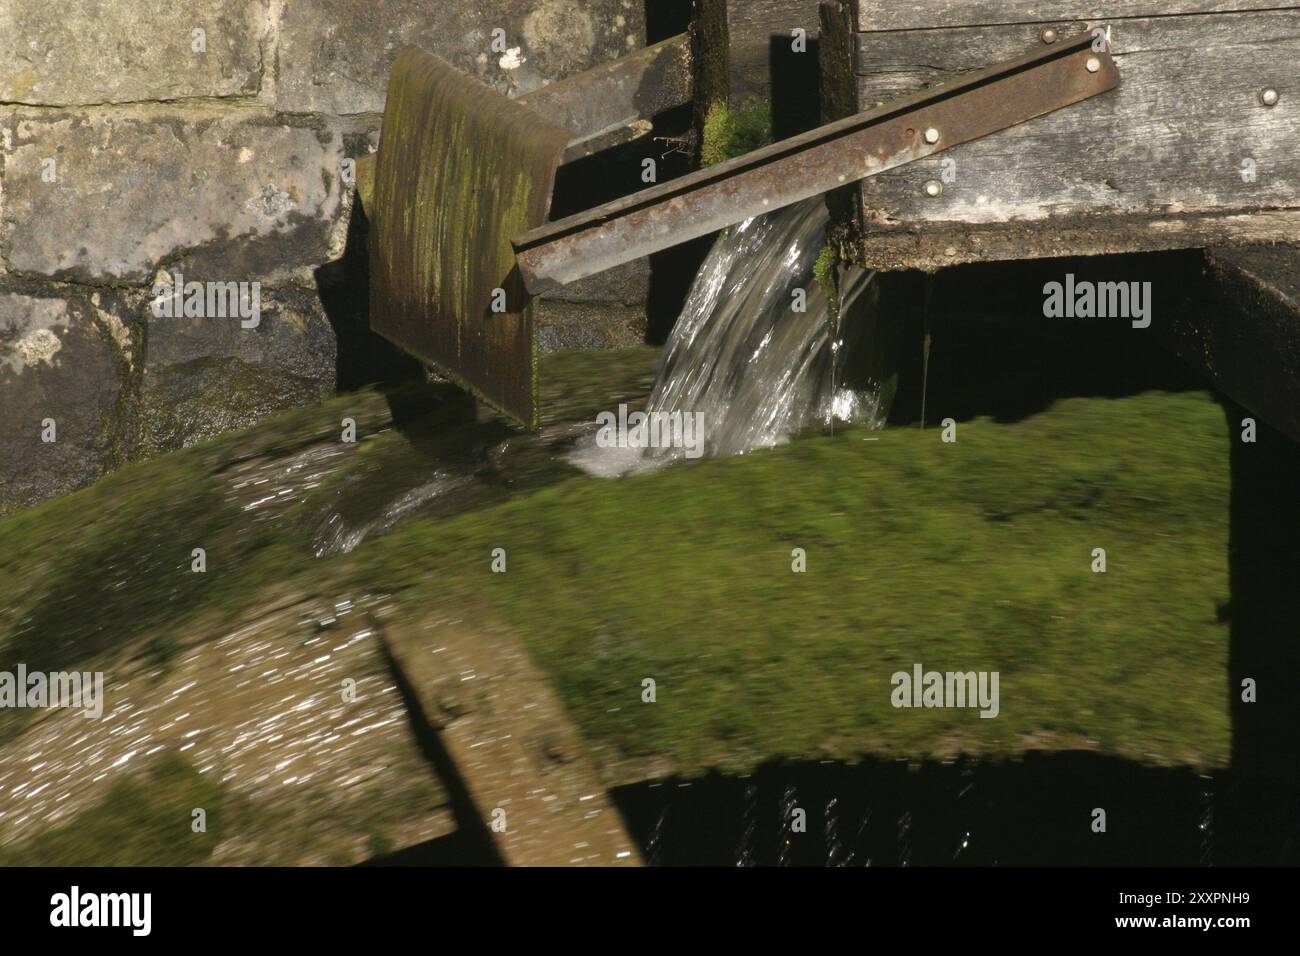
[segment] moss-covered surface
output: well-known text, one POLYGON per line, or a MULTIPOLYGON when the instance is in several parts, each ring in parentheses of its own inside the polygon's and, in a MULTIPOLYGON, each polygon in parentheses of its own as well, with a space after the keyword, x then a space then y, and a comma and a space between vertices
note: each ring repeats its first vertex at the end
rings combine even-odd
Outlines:
MULTIPOLYGON (((30 669, 55 670, 90 664, 107 652, 134 648, 144 655, 162 653, 192 627, 218 628, 260 602, 268 585, 288 585, 303 577, 307 593, 330 588, 312 551, 322 520, 335 510, 357 516, 424 482, 449 464, 477 470, 479 480, 465 486, 455 500, 456 511, 468 511, 575 475, 577 471, 527 440, 516 442, 507 471, 483 453, 515 433, 494 414, 475 414, 473 403, 452 386, 413 383, 384 390, 365 389, 283 413, 253 428, 123 468, 90 487, 0 520, 0 669, 23 661, 30 669), (357 440, 342 463, 293 495, 273 522, 253 520, 232 488, 232 472, 245 464, 265 462, 270 470, 306 449, 340 447, 343 419, 355 420, 357 440), (191 571, 193 548, 204 548, 207 571, 191 571)), ((639 348, 617 353, 566 353, 546 358, 543 422, 592 419, 611 400, 627 400, 649 389, 657 350, 639 348)), ((31 712, 0 709, 0 740, 8 727, 31 712)))
POLYGON ((1227 449, 1221 408, 1204 394, 1150 394, 1118 401, 1070 400, 1019 424, 966 423, 950 445, 935 431, 844 432, 734 459, 706 461, 615 482, 571 481, 485 512, 435 524, 412 524, 368 551, 366 574, 377 574, 414 604, 472 594, 512 624, 549 671, 585 733, 628 755, 666 755, 687 772, 718 765, 741 770, 773 756, 847 758, 862 754, 1012 754, 1029 745, 1088 746, 1141 761, 1217 766, 1227 758, 1226 632, 1215 611, 1227 596, 1227 449), (1001 672, 1001 716, 989 721, 968 710, 896 710, 890 705, 891 675, 920 661, 927 669, 1001 672), (511 555, 508 574, 488 573, 488 552, 499 545, 511 555), (793 548, 807 550, 808 572, 791 573, 793 548), (642 679, 657 681, 657 703, 641 704, 642 679), (1091 552, 1105 547, 1109 570, 1093 574, 1091 552))
POLYGON ((700 164, 706 167, 743 155, 773 141, 773 134, 770 102, 766 101, 734 109, 722 102, 716 102, 709 107, 701 137, 700 164))
POLYGON ((164 367, 143 377, 138 415, 141 426, 134 457, 153 457, 167 450, 197 444, 225 433, 246 429, 280 410, 319 401, 327 390, 321 382, 278 369, 257 367, 233 358, 206 358, 183 364, 164 367))
POLYGON ((116 785, 98 806, 26 842, 10 847, 0 847, 0 866, 179 866, 205 863, 219 842, 227 823, 227 806, 220 788, 181 758, 172 756, 161 759, 143 775, 116 785), (203 809, 203 831, 195 832, 193 810, 203 809))
POLYGON ((444 798, 434 778, 415 772, 394 776, 397 787, 384 793, 384 799, 368 801, 363 811, 323 798, 319 792, 306 792, 301 796, 315 801, 305 807, 251 802, 216 784, 213 774, 201 774, 187 759, 174 753, 159 757, 141 773, 112 787, 99 804, 30 839, 0 848, 0 866, 183 866, 223 862, 241 865, 292 865, 307 860, 330 865, 351 865, 363 858, 383 855, 395 849, 389 835, 410 824, 411 809, 437 806, 444 798), (217 848, 232 837, 225 860, 213 858, 217 848), (364 834, 364 847, 354 846, 356 833, 364 834), (309 829, 302 828, 303 819, 312 821, 309 829))
MULTIPOLYGON (((479 608, 513 628, 548 672, 585 735, 612 755, 662 759, 687 772, 714 766, 742 769, 774 757, 1017 753, 1028 746, 1088 747, 1146 762, 1217 767, 1228 757, 1227 637, 1215 608, 1227 599, 1227 438, 1221 408, 1205 393, 1151 393, 1121 400, 1075 399, 1011 425, 979 420, 958 425, 958 442, 942 443, 940 430, 845 430, 738 458, 677 464, 655 473, 608 482, 580 475, 531 438, 511 441, 522 457, 496 461, 505 427, 497 420, 465 420, 463 403, 436 389, 405 393, 360 392, 289 413, 253 430, 124 469, 83 491, 0 522, 0 659, 52 669, 79 663, 126 641, 150 647, 165 632, 204 626, 249 606, 270 582, 314 595, 383 591, 405 615, 479 608), (360 499, 400 494, 402 481, 426 482, 450 446, 482 445, 475 479, 457 505, 420 512, 350 553, 314 558, 312 537, 344 487, 360 499), (231 498, 224 470, 238 463, 335 440, 344 415, 356 418, 361 441, 354 455, 273 521, 252 522, 231 498), (890 675, 920 662, 928 669, 1001 672, 1001 715, 986 721, 970 710, 897 710, 890 706, 890 675), (207 547, 209 573, 189 573, 190 549, 207 547), (509 572, 490 573, 491 549, 507 548, 509 572), (642 680, 657 681, 657 703, 641 703, 642 680), (807 573, 790 570, 794 547, 807 551, 807 573), (1092 552, 1106 548, 1108 572, 1092 573, 1092 552), (407 423, 391 425, 394 406, 407 423)), ((646 351, 625 356, 566 356, 542 375, 562 407, 551 420, 588 418, 649 373, 646 351)))
POLYGON ((820 251, 813 267, 813 276, 826 298, 828 305, 828 321, 832 342, 838 333, 840 301, 836 270, 840 260, 837 248, 828 241, 820 251))

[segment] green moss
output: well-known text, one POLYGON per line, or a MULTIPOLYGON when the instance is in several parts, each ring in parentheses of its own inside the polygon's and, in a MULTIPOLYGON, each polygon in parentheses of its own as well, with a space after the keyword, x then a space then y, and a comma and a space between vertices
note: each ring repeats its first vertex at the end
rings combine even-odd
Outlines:
POLYGON ((111 647, 124 644, 164 623, 172 624, 210 601, 219 601, 224 586, 235 571, 225 566, 221 540, 230 510, 214 480, 187 457, 171 457, 150 466, 131 466, 83 491, 21 513, 0 524, 0 656, 35 668, 58 670, 86 660, 111 647), (208 550, 209 574, 190 571, 192 548, 208 550))
POLYGON ((716 102, 709 107, 702 132, 700 163, 704 168, 745 154, 772 142, 771 103, 764 101, 757 104, 732 110, 725 102, 716 102))
POLYGON ((171 756, 160 759, 147 773, 115 785, 100 804, 81 813, 68 822, 17 845, 0 849, 0 866, 179 866, 203 863, 219 843, 226 824, 224 802, 219 788, 180 757, 171 756), (193 809, 204 809, 206 832, 193 832, 193 809))
POLYGON ((384 581, 404 606, 486 606, 515 628, 551 676, 584 733, 629 755, 665 757, 687 771, 721 765, 742 771, 772 757, 852 759, 863 754, 1016 754, 1029 734, 1074 745, 1093 739, 1100 750, 1144 762, 1221 766, 1228 755, 1227 636, 1215 606, 1227 598, 1227 449, 1221 409, 1206 394, 1149 394, 1123 400, 1071 400, 1019 423, 963 422, 956 444, 943 444, 937 431, 887 430, 869 443, 854 429, 734 459, 702 461, 620 481, 573 480, 477 514, 411 525, 351 558, 364 562, 365 579, 384 581), (970 710, 900 711, 890 706, 890 675, 919 661, 929 668, 1001 672, 1002 717, 986 721, 970 710), (509 549, 510 572, 490 575, 485 556, 497 545, 509 549), (1107 549, 1109 573, 1091 573, 1091 550, 1107 549), (641 681, 657 680, 658 703, 640 704, 641 681), (808 572, 791 573, 791 550, 807 550, 808 572))
POLYGON ((821 250, 814 264, 814 276, 829 297, 835 290, 835 269, 840 260, 838 252, 834 245, 828 242, 821 250))
MULTIPOLYGON (((246 432, 226 433, 209 442, 120 469, 90 487, 0 520, 0 669, 22 661, 31 669, 57 670, 86 664, 120 648, 164 668, 205 618, 208 629, 230 620, 258 601, 268 584, 296 584, 309 593, 332 586, 317 570, 311 544, 328 505, 358 521, 373 517, 398 494, 424 483, 441 466, 466 466, 465 450, 498 443, 514 433, 500 420, 475 415, 473 402, 453 387, 413 383, 351 393, 274 416, 246 432), (356 420, 359 443, 333 473, 308 490, 300 488, 284 515, 272 523, 251 519, 234 499, 227 469, 234 463, 285 458, 307 447, 338 443, 344 417, 356 420), (192 549, 205 549, 207 571, 191 571, 192 549)), ((568 353, 543 359, 542 398, 547 421, 592 419, 626 385, 628 399, 649 389, 657 350, 645 348, 616 353, 568 353)), ((575 470, 540 446, 521 443, 522 458, 508 479, 475 483, 456 500, 460 509, 483 507, 574 476, 575 470)), ((14 731, 30 710, 0 709, 0 738, 14 731)))
MULTIPOLYGON (((287 582, 308 571, 312 525, 289 518, 276 526, 249 520, 231 494, 230 479, 220 473, 233 461, 292 450, 311 442, 337 441, 343 416, 355 417, 361 433, 390 421, 385 397, 368 393, 340 397, 272 419, 253 433, 226 435, 216 441, 121 468, 89 488, 26 510, 0 522, 0 667, 23 661, 31 669, 56 670, 85 665, 108 652, 127 649, 161 666, 177 652, 174 642, 190 637, 198 619, 215 615, 207 626, 231 619, 259 598, 268 582, 287 582), (192 570, 194 548, 205 550, 207 571, 192 570)), ((0 736, 15 725, 25 711, 0 711, 0 736)))
POLYGON ((731 132, 729 111, 725 103, 717 102, 709 107, 702 132, 700 156, 700 164, 704 167, 715 165, 728 158, 727 153, 731 132))
POLYGON ((832 243, 828 242, 823 246, 814 264, 813 275, 826 297, 828 305, 828 320, 832 340, 835 336, 838 328, 839 316, 839 293, 836 270, 840 260, 838 251, 832 243))
MULTIPOLYGON (((490 466, 455 510, 424 514, 342 556, 316 560, 310 546, 323 504, 352 487, 368 505, 401 489, 389 480, 399 472, 424 482, 457 443, 492 449, 506 432, 488 419, 466 421, 438 390, 414 387, 410 393, 362 391, 282 415, 251 430, 120 470, 91 488, 0 521, 0 655, 51 671, 134 641, 136 652, 164 665, 175 647, 256 603, 269 583, 314 594, 390 593, 398 612, 455 614, 485 608, 527 642, 587 737, 630 755, 661 757, 684 769, 751 767, 772 757, 1019 753, 1029 733, 1148 762, 1219 766, 1228 756, 1227 635, 1215 612, 1227 598, 1228 444, 1221 409, 1206 394, 1149 394, 1123 399, 1072 399, 1018 423, 964 422, 955 444, 942 444, 939 431, 887 430, 870 436, 853 429, 727 460, 704 460, 614 482, 578 476, 538 444, 526 477, 490 466), (226 467, 336 438, 344 416, 356 418, 362 444, 333 477, 274 522, 252 522, 230 498, 226 467), (889 676, 918 662, 936 669, 998 670, 1002 676, 1002 717, 990 721, 966 711, 897 711, 889 705, 889 676), (487 557, 499 545, 510 552, 509 574, 490 574, 487 557), (207 548, 209 573, 190 573, 190 548, 207 548), (1094 547, 1107 548, 1108 574, 1089 571, 1094 547), (658 703, 639 703, 643 678, 658 681, 658 703), (791 549, 807 550, 808 573, 791 574, 791 549)), ((650 352, 544 359, 542 387, 556 420, 587 418, 625 393, 600 368, 641 380, 649 375, 650 352)))

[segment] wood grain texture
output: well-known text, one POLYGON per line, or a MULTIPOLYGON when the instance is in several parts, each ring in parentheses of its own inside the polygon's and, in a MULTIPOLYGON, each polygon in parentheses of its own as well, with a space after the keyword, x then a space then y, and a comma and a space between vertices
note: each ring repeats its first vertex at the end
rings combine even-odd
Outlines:
POLYGON ((860 235, 846 245, 848 255, 864 266, 884 271, 915 269, 933 272, 948 266, 972 262, 1155 251, 1300 241, 1300 210, 1263 210, 1252 214, 1122 215, 1074 214, 1036 222, 993 223, 975 226, 957 223, 914 223, 886 230, 877 229, 860 235))
POLYGON ((856 81, 854 76, 856 35, 851 28, 848 5, 840 0, 822 0, 819 12, 819 51, 821 71, 821 105, 823 122, 830 122, 858 112, 856 81))
POLYGON ((536 427, 538 417, 534 327, 529 298, 519 276, 509 236, 546 222, 555 175, 572 134, 526 107, 491 90, 433 55, 409 46, 396 59, 387 95, 382 134, 370 196, 370 313, 372 330, 429 364, 527 427, 536 427))
MULTIPOLYGON (((857 112, 856 79, 853 72, 856 34, 853 29, 851 4, 846 0, 822 0, 820 7, 820 26, 819 49, 821 76, 820 102, 823 122, 833 122, 857 112)), ((861 232, 859 190, 855 183, 827 193, 826 200, 831 216, 831 241, 838 242, 861 232)))
MULTIPOLYGON (((877 266, 931 268, 976 259, 1182 248, 1218 243, 1285 241, 1297 236, 1295 211, 1300 208, 1300 90, 1295 83, 1300 55, 1300 10, 1136 19, 1112 24, 1112 50, 1122 76, 1121 88, 1053 114, 862 181, 863 260, 877 266), (956 163, 940 197, 926 196, 923 185, 942 177, 946 158, 956 163), (1272 86, 1283 92, 1276 107, 1261 106, 1259 90, 1272 86)), ((1039 42, 1037 25, 869 34, 859 38, 856 64, 859 107, 864 109, 981 66, 1015 56, 1039 42)))
POLYGON ((854 0, 856 25, 859 31, 913 30, 978 25, 1027 23, 1038 24, 1075 19, 1095 20, 1200 14, 1286 8, 1292 4, 1272 0, 1082 0, 934 0, 906 3, 895 0, 854 0))
POLYGON ((732 102, 767 98, 771 83, 770 53, 772 38, 777 36, 789 43, 794 28, 804 29, 810 42, 817 37, 819 28, 818 0, 700 0, 701 11, 711 6, 725 6, 729 53, 729 74, 732 102))

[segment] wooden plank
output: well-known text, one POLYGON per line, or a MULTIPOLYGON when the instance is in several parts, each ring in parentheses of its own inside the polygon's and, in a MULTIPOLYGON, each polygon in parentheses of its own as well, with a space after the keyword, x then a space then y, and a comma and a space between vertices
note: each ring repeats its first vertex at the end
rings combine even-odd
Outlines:
POLYGON ((822 0, 819 12, 819 51, 821 70, 821 94, 822 122, 828 122, 841 119, 858 111, 856 81, 854 75, 856 34, 852 33, 848 4, 840 0, 822 0))
POLYGON ((397 57, 390 81, 370 203, 370 317, 372 330, 427 363, 527 427, 537 426, 535 339, 529 299, 518 275, 508 236, 546 222, 556 169, 571 137, 569 131, 490 89, 431 54, 409 47, 397 57))
POLYGON ((854 179, 898 167, 1113 90, 1120 79, 1110 54, 1092 52, 1092 38, 1086 33, 970 73, 877 110, 861 112, 663 184, 516 235, 512 241, 527 290, 537 296, 626 261, 659 251, 755 216, 849 185, 854 179))
MULTIPOLYGON (((1273 242, 1294 238, 1300 218, 1300 93, 1291 82, 1300 58, 1300 10, 1259 13, 1137 19, 1113 25, 1112 50, 1122 76, 1121 88, 1093 100, 864 181, 860 189, 864 230, 860 259, 872 267, 932 269, 963 261, 1197 247, 1216 243, 1273 242), (1282 98, 1270 109, 1258 97, 1265 86, 1280 89, 1282 98), (934 179, 943 183, 941 196, 928 196, 924 185, 934 179)), ((1038 42, 1036 27, 1021 25, 871 34, 859 49, 858 107, 864 109, 1012 54, 1038 42)))
POLYGON ((699 0, 702 17, 708 18, 711 8, 724 7, 728 50, 730 98, 734 104, 769 98, 771 89, 771 47, 774 37, 784 41, 788 50, 794 28, 805 29, 810 45, 807 55, 814 56, 811 44, 818 34, 819 26, 818 0, 699 0))
POLYGON ((1082 3, 1075 0, 1039 0, 1030 4, 1022 0, 931 0, 927 2, 902 3, 897 0, 854 0, 856 24, 859 32, 928 29, 979 25, 1024 23, 1043 24, 1054 21, 1115 19, 1279 9, 1292 5, 1274 0, 1088 0, 1082 3))
POLYGON ((685 33, 597 67, 552 83, 517 99, 552 123, 570 130, 575 138, 566 151, 566 160, 590 154, 648 132, 656 115, 690 102, 693 95, 691 40, 685 33))
MULTIPOLYGON (((823 123, 842 119, 858 111, 856 81, 853 70, 855 34, 853 29, 852 8, 849 0, 823 0, 819 8, 820 20, 819 51, 821 76, 820 101, 823 123)), ((835 243, 845 236, 857 235, 861 233, 859 188, 855 183, 827 193, 826 200, 831 219, 830 235, 835 243)))
POLYGON ((395 610, 375 625, 393 666, 414 698, 417 720, 436 732, 441 761, 450 765, 439 774, 464 784, 462 827, 475 836, 493 841, 501 858, 510 866, 641 866, 640 852, 618 812, 581 735, 569 718, 546 676, 512 633, 480 621, 474 629, 438 613, 424 620, 402 620, 395 610))

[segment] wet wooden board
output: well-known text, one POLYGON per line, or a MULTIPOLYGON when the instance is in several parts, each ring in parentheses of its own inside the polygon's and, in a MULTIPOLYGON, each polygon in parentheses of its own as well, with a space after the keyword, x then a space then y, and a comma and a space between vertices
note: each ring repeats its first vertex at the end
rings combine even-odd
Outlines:
MULTIPOLYGON (((859 110, 904 95, 1042 42, 1039 32, 1050 25, 1063 37, 1092 26, 1110 25, 1111 47, 1122 76, 1121 88, 1106 96, 864 181, 860 186, 853 254, 866 265, 886 269, 933 269, 966 261, 1187 248, 1219 244, 1278 242, 1300 236, 1300 90, 1295 81, 1300 55, 1300 8, 1222 12, 1245 4, 1177 2, 1163 5, 1167 17, 1071 18, 1064 3, 1040 3, 1031 16, 1010 3, 927 3, 895 7, 853 0, 854 23, 875 27, 854 37, 854 80, 859 110), (917 25, 972 23, 985 17, 994 25, 916 29, 917 25), (1271 109, 1260 102, 1260 91, 1271 86, 1281 95, 1271 109), (928 181, 942 182, 940 196, 927 195, 928 181)), ((1093 12, 1148 13, 1152 3, 1095 3, 1093 12)))
POLYGON ((474 628, 434 615, 422 622, 382 621, 377 627, 393 664, 413 691, 421 719, 432 726, 451 765, 442 772, 467 788, 460 813, 476 818, 460 820, 463 828, 477 831, 493 842, 501 859, 510 866, 641 866, 641 853, 619 814, 580 735, 544 674, 514 635, 480 618, 474 628))
POLYGON ((520 281, 509 236, 546 222, 555 175, 572 132, 488 88, 432 55, 410 47, 396 58, 388 90, 383 128, 367 210, 371 223, 371 329, 436 368, 528 428, 537 425, 535 336, 529 298, 520 281))

